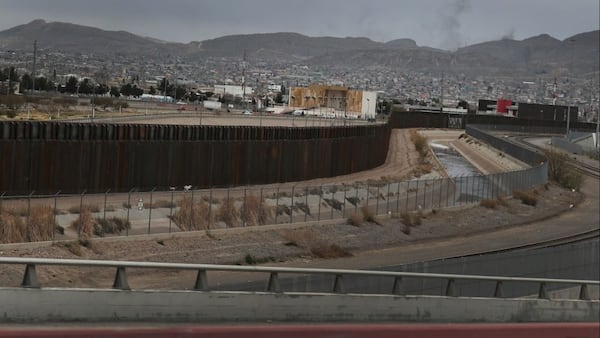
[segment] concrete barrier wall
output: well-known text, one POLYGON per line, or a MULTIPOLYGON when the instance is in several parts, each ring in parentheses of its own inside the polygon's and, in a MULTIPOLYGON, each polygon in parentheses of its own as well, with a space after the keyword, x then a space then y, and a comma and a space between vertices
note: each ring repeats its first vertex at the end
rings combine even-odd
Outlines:
POLYGON ((263 324, 219 325, 198 325, 194 326, 186 325, 181 326, 171 325, 167 327, 134 326, 130 325, 117 327, 91 327, 87 325, 76 327, 21 327, 14 329, 9 328, 4 330, 0 328, 0 338, 10 337, 15 338, 35 337, 58 338, 84 337, 89 338, 113 338, 138 337, 149 338, 176 337, 180 338, 197 337, 225 338, 232 337, 255 338, 299 338, 304 337, 343 338, 395 338, 399 337, 424 338, 503 338, 507 337, 516 338, 529 338, 533 337, 554 338, 597 338, 600 334, 600 324, 596 323, 511 323, 507 324, 323 324, 310 325, 292 324, 267 325, 263 324))
POLYGON ((470 298, 448 297, 305 293, 199 292, 193 291, 125 291, 117 290, 0 288, 0 322, 63 322, 67 321, 98 322, 104 321, 119 322, 259 322, 273 321, 280 322, 494 322, 596 322, 600 314, 600 301, 580 301, 525 299, 470 298))

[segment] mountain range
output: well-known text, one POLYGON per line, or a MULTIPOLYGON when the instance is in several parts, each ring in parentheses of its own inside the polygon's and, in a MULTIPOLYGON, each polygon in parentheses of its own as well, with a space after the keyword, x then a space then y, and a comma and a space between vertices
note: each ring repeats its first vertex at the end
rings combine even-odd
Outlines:
POLYGON ((204 41, 194 41, 187 44, 161 41, 156 39, 136 35, 123 31, 108 31, 97 28, 67 23, 35 20, 29 23, 17 26, 0 32, 0 50, 31 50, 33 40, 37 40, 39 50, 67 53, 80 53, 106 56, 115 55, 152 57, 175 56, 184 58, 223 57, 241 58, 245 52, 249 60, 292 62, 331 67, 389 68, 398 70, 441 71, 471 73, 475 72, 500 74, 521 73, 537 74, 566 73, 581 75, 599 71, 600 30, 577 34, 562 41, 545 34, 522 40, 505 39, 480 43, 464 47, 452 52, 418 45, 412 39, 399 39, 383 43, 360 37, 339 38, 335 37, 311 37, 296 33, 279 33, 232 35, 204 41))

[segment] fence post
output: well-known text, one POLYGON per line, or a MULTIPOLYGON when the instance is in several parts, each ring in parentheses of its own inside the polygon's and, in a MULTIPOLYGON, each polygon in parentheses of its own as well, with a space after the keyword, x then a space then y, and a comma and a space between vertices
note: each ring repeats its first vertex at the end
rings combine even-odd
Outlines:
POLYGON ((396 207, 396 213, 399 214, 400 214, 399 208, 400 200, 400 181, 398 181, 396 182, 397 186, 397 192, 396 196, 397 200, 396 207))
POLYGON ((276 199, 275 219, 275 224, 279 224, 277 222, 278 218, 279 206, 279 198, 280 188, 278 185, 276 195, 275 197, 276 199))
POLYGON ((104 220, 106 220, 106 211, 107 199, 107 195, 110 191, 110 189, 108 189, 105 193, 104 200, 103 217, 104 220))
POLYGON ((369 204, 370 191, 369 188, 369 183, 367 180, 366 191, 366 207, 368 210, 369 204))
MULTIPOLYGON (((130 214, 131 204, 130 202, 131 198, 131 192, 136 188, 132 188, 128 193, 127 211, 127 223, 129 223, 130 214)), ((130 227, 126 227, 126 236, 128 236, 129 228, 130 227)))
POLYGON ((378 183, 377 187, 376 204, 376 208, 375 215, 378 215, 379 203, 380 191, 380 187, 378 183))
POLYGON ((343 206, 342 217, 345 218, 346 216, 346 211, 345 213, 346 207, 346 187, 344 183, 342 183, 342 186, 344 190, 343 199, 343 206))
POLYGON ((245 219, 247 216, 247 186, 245 186, 244 189, 244 196, 241 213, 242 217, 242 227, 246 227, 246 219, 245 219))
POLYGON ((293 213, 294 199, 295 189, 295 185, 293 185, 292 190, 291 196, 290 211, 290 219, 289 223, 293 223, 293 213))
POLYGON ((427 191, 428 181, 430 180, 424 180, 424 186, 423 201, 422 210, 426 209, 427 191))
POLYGON ((355 183, 355 213, 357 212, 358 204, 359 204, 358 191, 358 185, 359 184, 355 183))
POLYGON ((415 211, 418 207, 418 201, 419 185, 420 181, 418 178, 416 181, 417 185, 415 193, 415 207, 414 205, 415 211))
POLYGON ((190 229, 194 229, 194 189, 190 189, 191 191, 190 211, 190 229))
POLYGON ((386 214, 389 214, 390 210, 390 187, 391 183, 389 182, 387 182, 387 188, 386 205, 386 214))
POLYGON ((169 222, 169 228, 168 232, 171 233, 172 226, 173 208, 174 193, 175 187, 170 187, 171 195, 170 207, 169 222))
POLYGON ((208 221, 208 229, 210 229, 212 222, 212 194, 213 190, 212 187, 209 191, 209 200, 208 221))
POLYGON ((310 210, 308 203, 308 187, 305 187, 305 205, 307 209, 305 212, 304 222, 308 221, 307 220, 307 216, 310 210))
POLYGON ((319 190, 319 195, 318 212, 318 221, 320 221, 321 210, 322 196, 323 194, 322 185, 321 183, 319 190))
POLYGON ((31 228, 30 230, 29 222, 31 214, 31 198, 34 193, 34 191, 33 191, 29 194, 28 199, 27 215, 26 220, 26 235, 27 233, 26 239, 27 241, 31 241, 30 236, 31 228))
POLYGON ((407 182, 407 184, 405 198, 405 211, 408 211, 409 195, 410 189, 410 185, 411 181, 410 180, 405 182, 407 182))
POLYGON ((153 188, 150 193, 150 197, 149 212, 148 229, 148 234, 152 233, 151 232, 151 218, 153 206, 152 201, 153 203, 153 192, 155 191, 156 187, 153 187, 153 188))
POLYGON ((81 194, 80 197, 80 201, 79 218, 78 237, 79 240, 80 238, 82 225, 82 221, 83 217, 82 218, 83 208, 83 197, 85 193, 85 189, 81 194))
MULTIPOLYGON (((57 223, 56 217, 57 215, 57 197, 60 193, 60 189, 54 196, 54 201, 53 220, 54 228, 56 227, 57 223)), ((55 229, 53 229, 52 232, 52 240, 56 239, 55 238, 55 229)), ((1 198, 4 194, 1 196, 0 197, 0 211, 1 209, 1 198)))
POLYGON ((333 219, 333 213, 335 202, 334 204, 335 196, 335 192, 332 192, 331 201, 331 206, 330 204, 331 210, 330 215, 330 219, 333 219))

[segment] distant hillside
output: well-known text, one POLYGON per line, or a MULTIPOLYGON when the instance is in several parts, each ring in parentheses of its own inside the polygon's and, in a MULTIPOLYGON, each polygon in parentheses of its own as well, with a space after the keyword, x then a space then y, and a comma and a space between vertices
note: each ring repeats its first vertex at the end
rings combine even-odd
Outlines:
POLYGON ((36 20, 26 24, 17 26, 0 32, 0 48, 7 50, 32 50, 33 41, 37 39, 39 48, 68 53, 72 53, 117 54, 141 54, 152 55, 158 53, 167 53, 172 46, 185 46, 181 44, 165 44, 149 38, 145 38, 123 31, 108 31, 96 28, 60 22, 52 22, 48 23, 43 20, 36 20))
POLYGON ((204 41, 198 44, 199 50, 210 55, 227 56, 240 56, 245 50, 250 56, 255 52, 263 50, 269 50, 280 55, 284 54, 294 58, 296 57, 305 58, 335 52, 357 50, 355 49, 377 48, 383 45, 366 38, 346 38, 324 37, 310 37, 296 33, 270 33, 267 34, 232 35, 204 41))
POLYGON ((191 42, 187 44, 166 42, 151 38, 142 37, 123 31, 110 31, 74 24, 37 20, 0 32, 0 50, 31 50, 33 40, 37 40, 40 49, 58 51, 65 53, 79 53, 103 55, 125 55, 149 57, 160 57, 166 55, 187 57, 191 60, 208 56, 241 58, 245 52, 249 60, 299 62, 328 67, 381 68, 428 71, 461 72, 479 74, 501 73, 508 74, 517 72, 532 74, 555 73, 566 73, 585 74, 599 69, 600 39, 599 30, 576 35, 561 41, 545 34, 522 40, 503 39, 466 46, 454 52, 419 46, 412 39, 398 39, 383 43, 360 37, 337 38, 333 37, 310 37, 296 33, 279 33, 234 35, 198 42, 191 42))

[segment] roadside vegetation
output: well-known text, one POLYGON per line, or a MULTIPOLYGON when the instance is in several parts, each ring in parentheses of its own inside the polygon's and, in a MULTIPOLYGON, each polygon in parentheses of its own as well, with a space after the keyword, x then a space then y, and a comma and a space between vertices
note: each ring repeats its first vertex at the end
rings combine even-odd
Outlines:
POLYGON ((0 209, 0 243, 14 243, 25 242, 48 241, 53 239, 54 231, 59 233, 64 230, 54 222, 54 213, 52 207, 48 206, 35 206, 30 209, 29 217, 24 217, 21 210, 13 209, 0 209))
POLYGON ((549 179, 557 183, 564 188, 579 190, 583 182, 583 175, 580 173, 575 171, 568 163, 570 160, 567 154, 553 150, 546 150, 545 155, 548 160, 548 173, 549 179))

